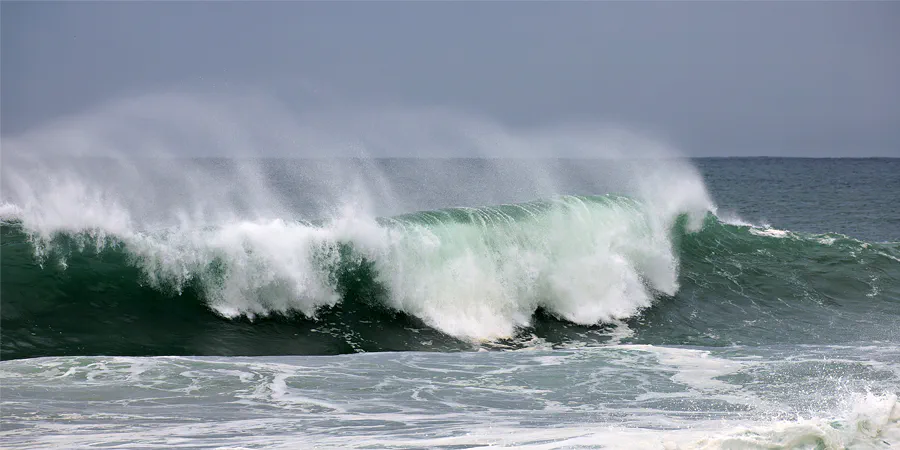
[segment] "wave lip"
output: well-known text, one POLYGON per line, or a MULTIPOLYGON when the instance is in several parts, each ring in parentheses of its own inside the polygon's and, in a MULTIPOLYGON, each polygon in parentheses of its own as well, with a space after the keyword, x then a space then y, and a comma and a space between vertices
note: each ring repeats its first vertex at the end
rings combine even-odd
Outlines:
POLYGON ((457 337, 489 340, 513 336, 518 328, 529 326, 535 310, 541 308, 562 319, 579 324, 593 324, 627 318, 651 304, 654 290, 671 294, 677 291, 677 260, 666 230, 656 229, 641 204, 624 197, 568 197, 524 204, 429 213, 394 220, 392 244, 366 253, 378 266, 379 279, 391 290, 391 306, 421 317, 437 328, 457 337))

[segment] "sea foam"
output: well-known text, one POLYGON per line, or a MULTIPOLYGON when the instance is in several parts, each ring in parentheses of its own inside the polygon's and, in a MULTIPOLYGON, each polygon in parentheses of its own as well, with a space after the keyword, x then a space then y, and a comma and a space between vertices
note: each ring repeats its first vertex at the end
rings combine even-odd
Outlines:
POLYGON ((153 286, 178 289, 199 282, 211 308, 226 317, 259 316, 297 312, 314 318, 318 309, 342 302, 334 267, 372 263, 386 294, 384 306, 415 316, 449 335, 470 340, 489 340, 511 336, 529 323, 538 307, 575 324, 592 324, 623 319, 650 305, 656 292, 672 295, 677 291, 678 262, 669 233, 677 218, 686 216, 689 228, 698 229, 706 213, 715 209, 698 172, 664 146, 640 135, 602 128, 569 125, 517 131, 487 120, 444 111, 355 111, 351 114, 294 114, 270 101, 165 95, 118 103, 4 140, 3 216, 19 221, 34 242, 38 259, 65 255, 60 236, 82 248, 122 247, 153 286), (471 166, 461 165, 453 173, 383 165, 370 156, 386 151, 436 154, 459 152, 480 157, 471 166), (469 208, 456 210, 469 221, 417 222, 397 213, 453 206, 469 208), (542 162, 534 156, 562 154, 607 158, 610 169, 598 175, 579 163, 542 162), (257 156, 270 153, 308 158, 331 152, 345 144, 353 146, 355 160, 313 159, 268 164, 257 156), (595 200, 567 195, 566 178, 592 179, 593 194, 620 193, 630 197, 595 200), (225 160, 181 157, 205 152, 221 155, 225 160), (430 186, 431 196, 416 195, 409 186, 430 186), (526 200, 547 199, 537 213, 526 200), (506 208, 484 206, 516 201, 506 208))

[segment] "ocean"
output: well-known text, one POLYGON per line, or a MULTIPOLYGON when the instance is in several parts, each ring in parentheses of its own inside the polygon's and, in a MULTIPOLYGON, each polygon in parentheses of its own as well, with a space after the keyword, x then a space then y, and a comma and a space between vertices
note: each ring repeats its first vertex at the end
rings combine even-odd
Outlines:
POLYGON ((42 158, 4 153, 0 218, 0 444, 5 448, 339 448, 890 449, 900 445, 900 159, 677 158, 549 159, 525 158, 378 159, 374 158, 42 158))

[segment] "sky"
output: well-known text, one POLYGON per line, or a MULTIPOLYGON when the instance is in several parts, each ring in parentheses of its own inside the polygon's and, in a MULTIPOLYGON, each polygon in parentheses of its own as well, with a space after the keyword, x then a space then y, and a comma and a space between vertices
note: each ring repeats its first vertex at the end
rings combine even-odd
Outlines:
POLYGON ((291 94, 305 88, 358 103, 450 108, 490 117, 505 126, 525 128, 573 122, 622 124, 660 134, 690 156, 900 156, 900 2, 364 2, 3 2, 0 10, 0 134, 14 136, 105 103, 145 94, 196 89, 212 92, 243 88, 261 89, 290 103, 291 94))

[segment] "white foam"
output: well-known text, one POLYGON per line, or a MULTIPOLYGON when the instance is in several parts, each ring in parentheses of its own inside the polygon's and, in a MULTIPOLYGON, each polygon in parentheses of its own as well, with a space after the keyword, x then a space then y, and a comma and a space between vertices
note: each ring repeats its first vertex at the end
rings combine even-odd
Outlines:
MULTIPOLYGON (((493 425, 469 428, 467 432, 453 436, 370 440, 364 438, 353 441, 354 448, 366 448, 375 444, 390 448, 424 448, 447 447, 519 449, 603 448, 618 449, 653 448, 677 450, 747 449, 745 450, 819 448, 836 450, 848 448, 873 449, 888 449, 900 442, 900 407, 894 394, 854 396, 852 409, 839 416, 791 421, 738 421, 732 420, 696 421, 688 428, 663 430, 599 424, 564 425, 540 428, 531 428, 500 422, 493 425)), ((349 445, 345 440, 325 438, 319 441, 320 445, 337 447, 349 445)))
POLYGON ((771 237, 776 238, 785 238, 790 236, 790 232, 785 230, 781 230, 772 228, 751 228, 749 233, 759 236, 771 237))
POLYGON ((896 391, 896 378, 870 378, 855 369, 830 374, 873 385, 870 391, 860 390, 857 382, 819 385, 816 391, 803 390, 783 366, 818 360, 817 355, 866 356, 896 367, 896 347, 817 347, 811 352, 792 346, 788 358, 756 348, 750 355, 738 349, 712 351, 633 345, 557 352, 421 353, 410 352, 314 357, 240 358, 151 357, 147 358, 69 357, 6 361, 0 363, 4 378, 4 430, 0 434, 7 448, 161 447, 180 448, 245 446, 252 448, 435 448, 439 447, 552 449, 563 448, 768 449, 772 448, 887 449, 900 444, 900 405, 896 391), (768 395, 770 390, 785 392, 783 403, 749 410, 719 399, 768 395), (785 419, 800 410, 809 394, 829 401, 803 418, 785 419), (731 384, 717 378, 741 373, 731 384), (665 382, 670 375, 681 387, 665 382))
POLYGON ((21 215, 21 209, 16 205, 8 203, 0 204, 0 221, 9 221, 19 219, 21 215))
MULTIPOLYGON (((697 171, 683 160, 652 159, 635 162, 619 174, 621 190, 640 199, 640 208, 616 203, 601 208, 571 199, 569 207, 528 220, 463 224, 381 226, 376 223, 373 203, 391 203, 394 210, 411 203, 368 160, 345 170, 330 162, 293 180, 324 216, 303 216, 287 203, 259 164, 247 158, 228 176, 199 161, 173 158, 203 149, 220 150, 227 157, 253 156, 256 148, 270 149, 273 154, 295 154, 299 145, 305 156, 327 154, 352 139, 359 155, 394 148, 413 148, 435 154, 464 150, 481 157, 558 153, 561 149, 592 156, 670 156, 666 147, 636 134, 571 126, 513 130, 487 120, 441 111, 357 111, 351 114, 296 115, 266 98, 213 98, 168 94, 127 100, 9 138, 4 137, 3 200, 0 217, 14 215, 32 236, 39 258, 51 257, 59 233, 72 235, 82 247, 122 245, 152 284, 181 288, 192 281, 201 284, 212 308, 225 316, 253 316, 296 311, 313 317, 318 309, 341 301, 327 267, 341 259, 339 243, 351 243, 358 255, 375 262, 379 280, 389 290, 388 306, 414 315, 447 334, 476 341, 508 337, 527 324, 539 306, 566 320, 583 325, 627 319, 653 302, 652 290, 672 295, 678 290, 678 261, 668 234, 678 215, 688 214, 690 227, 697 228, 713 205, 697 171), (46 163, 39 155, 112 155, 96 167, 46 163), (146 159, 122 158, 140 151, 146 159), (299 219, 325 221, 313 226, 299 219)), ((463 191, 488 204, 495 198, 557 195, 557 184, 568 176, 520 159, 509 173, 498 167, 488 185, 474 187, 442 174, 439 168, 423 175, 427 183, 442 183, 442 195, 463 191)))
POLYGON ((622 345, 621 348, 634 349, 655 354, 660 365, 674 369, 673 380, 681 384, 689 386, 699 391, 709 393, 727 392, 735 390, 736 386, 731 385, 719 379, 719 377, 735 373, 746 366, 746 363, 712 357, 710 351, 672 347, 668 347, 648 345, 622 345))

